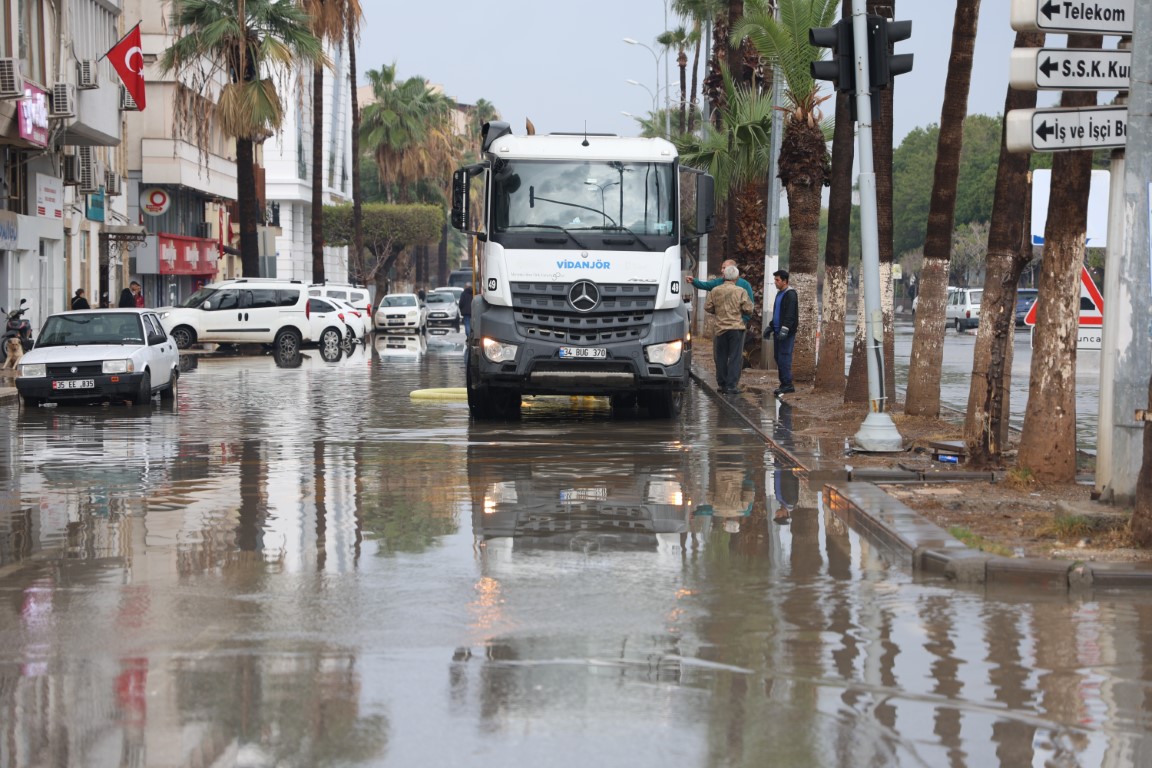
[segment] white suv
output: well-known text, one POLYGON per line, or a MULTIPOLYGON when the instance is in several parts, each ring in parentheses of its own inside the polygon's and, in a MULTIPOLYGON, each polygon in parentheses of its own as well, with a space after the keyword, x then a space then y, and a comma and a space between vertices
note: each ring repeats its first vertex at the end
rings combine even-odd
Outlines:
POLYGON ((240 278, 206 285, 178 306, 158 309, 164 329, 182 350, 198 342, 273 344, 281 354, 295 355, 304 343, 313 341, 308 309, 308 289, 301 281, 252 278, 240 278))
POLYGON ((978 327, 981 307, 982 289, 959 288, 949 295, 945 311, 946 323, 954 326, 957 332, 978 327))

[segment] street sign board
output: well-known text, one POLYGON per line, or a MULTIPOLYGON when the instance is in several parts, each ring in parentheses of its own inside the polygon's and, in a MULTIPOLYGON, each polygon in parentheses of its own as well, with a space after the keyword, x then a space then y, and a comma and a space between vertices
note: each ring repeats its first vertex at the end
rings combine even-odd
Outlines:
POLYGON ((1136 0, 1012 0, 1011 11, 1011 27, 1017 31, 1069 32, 1084 32, 1117 35, 1131 35, 1133 30, 1134 9, 1136 0))
POLYGON ((1012 50, 1010 62, 1010 86, 1023 90, 1128 90, 1130 86, 1131 52, 1127 50, 1071 49, 1048 48, 1026 48, 1012 50))
POLYGON ((1124 147, 1126 142, 1128 115, 1126 106, 1087 108, 1051 108, 1010 110, 1007 116, 1006 133, 1006 145, 1010 152, 1047 152, 1124 147))

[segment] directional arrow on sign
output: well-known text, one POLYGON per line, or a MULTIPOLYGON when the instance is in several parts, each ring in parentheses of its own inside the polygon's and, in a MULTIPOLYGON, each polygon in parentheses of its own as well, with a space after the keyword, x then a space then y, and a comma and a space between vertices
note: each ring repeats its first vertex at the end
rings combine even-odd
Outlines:
POLYGON ((1006 147, 1011 152, 1046 152, 1123 147, 1126 142, 1128 113, 1124 105, 1110 107, 1023 109, 1009 111, 1006 121, 1006 147))
POLYGON ((1089 49, 1028 48, 1012 50, 1010 60, 1010 83, 1012 87, 1024 90, 1083 90, 1112 91, 1129 90, 1131 83, 1130 78, 1132 55, 1130 50, 1110 49, 1089 49))
POLYGON ((1011 11, 1011 27, 1017 31, 1071 32, 1087 32, 1116 35, 1131 35, 1133 31, 1135 0, 1063 0, 1059 3, 1052 0, 1012 0, 1011 11))

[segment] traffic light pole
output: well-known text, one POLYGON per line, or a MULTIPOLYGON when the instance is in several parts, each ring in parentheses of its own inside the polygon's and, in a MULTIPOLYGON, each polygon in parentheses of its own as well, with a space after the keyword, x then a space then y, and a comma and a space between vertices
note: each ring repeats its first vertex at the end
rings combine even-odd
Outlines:
POLYGON ((887 410, 884 383, 883 326, 880 284, 876 183, 873 162, 872 129, 872 111, 867 18, 865 0, 852 0, 852 26, 855 60, 855 87, 858 124, 858 152, 862 250, 862 278, 866 319, 865 326, 867 337, 865 341, 869 394, 869 411, 855 437, 856 446, 864 452, 898 452, 904 449, 902 438, 887 410))

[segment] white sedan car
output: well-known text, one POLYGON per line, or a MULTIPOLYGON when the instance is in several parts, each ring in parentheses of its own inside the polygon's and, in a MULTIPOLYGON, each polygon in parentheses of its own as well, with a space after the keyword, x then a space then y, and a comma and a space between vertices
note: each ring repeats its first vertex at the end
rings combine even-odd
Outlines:
POLYGON ((386 295, 381 301, 377 309, 375 317, 375 326, 378 331, 401 331, 407 333, 424 333, 426 328, 428 310, 424 302, 415 293, 399 293, 386 295))
POLYGON ((166 334, 155 311, 135 309, 103 309, 66 312, 49 316, 45 321, 33 349, 21 358, 16 386, 25 405, 35 406, 50 402, 131 401, 138 405, 146 404, 158 393, 163 401, 175 400, 179 375, 179 354, 175 341, 166 334))
POLYGON ((364 309, 356 307, 347 301, 331 297, 326 299, 341 309, 348 334, 347 339, 352 342, 366 342, 369 326, 367 315, 364 309))

